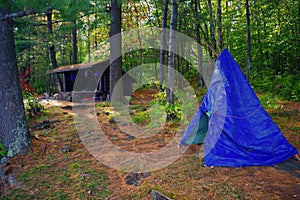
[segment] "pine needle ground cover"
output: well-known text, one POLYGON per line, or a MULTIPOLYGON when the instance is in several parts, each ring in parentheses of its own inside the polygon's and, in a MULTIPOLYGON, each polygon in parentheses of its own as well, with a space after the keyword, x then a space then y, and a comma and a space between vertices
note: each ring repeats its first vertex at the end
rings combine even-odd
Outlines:
MULTIPOLYGON (((1 199, 151 199, 149 191, 156 190, 173 199, 296 199, 300 197, 300 164, 293 160, 276 166, 268 167, 229 168, 221 167, 209 168, 203 166, 203 159, 198 154, 202 146, 191 146, 177 161, 162 169, 151 172, 137 180, 135 185, 128 182, 128 177, 137 177, 140 176, 114 170, 98 162, 85 148, 76 130, 70 105, 65 105, 50 105, 46 106, 48 113, 42 118, 32 121, 30 125, 31 130, 34 135, 32 140, 33 144, 29 154, 16 157, 12 159, 3 167, 6 173, 5 179, 6 187, 1 184, 1 199), (11 187, 10 180, 15 183, 11 187)), ((95 115, 106 134, 113 144, 128 151, 154 151, 164 146, 173 138, 178 121, 174 120, 167 121, 160 133, 150 138, 144 139, 140 138, 128 140, 128 136, 121 131, 114 119, 114 115, 110 103, 97 103, 95 115)), ((267 107, 267 111, 280 128, 291 144, 300 150, 300 104, 296 102, 273 101, 267 107)), ((149 91, 141 90, 135 93, 130 105, 130 111, 133 118, 137 122, 147 127, 149 103, 158 91, 153 90, 149 91)))

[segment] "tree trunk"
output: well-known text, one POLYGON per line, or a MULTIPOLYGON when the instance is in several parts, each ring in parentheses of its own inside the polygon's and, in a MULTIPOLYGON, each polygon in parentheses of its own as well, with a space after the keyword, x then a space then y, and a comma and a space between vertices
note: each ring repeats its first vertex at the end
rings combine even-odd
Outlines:
POLYGON ((217 49, 216 44, 215 31, 216 33, 215 26, 213 16, 213 14, 211 0, 208 0, 208 8, 209 14, 210 26, 210 30, 211 44, 210 48, 211 48, 213 54, 212 58, 215 59, 217 57, 216 52, 217 52, 216 49, 217 49))
MULTIPOLYGON (((140 59, 140 64, 139 62, 140 67, 139 82, 141 85, 143 78, 143 54, 142 43, 141 38, 140 31, 139 29, 137 30, 138 34, 139 47, 140 59)), ((139 27, 139 24, 138 25, 139 27)))
MULTIPOLYGON (((110 34, 110 97, 112 97, 113 92, 117 82, 121 77, 122 75, 122 61, 121 52, 122 48, 121 41, 121 2, 118 0, 111 0, 111 8, 110 13, 111 17, 110 34)), ((120 101, 123 96, 122 86, 118 88, 120 89, 114 93, 115 100, 120 101)))
POLYGON ((162 24, 161 41, 160 58, 160 91, 164 90, 163 89, 164 80, 164 76, 165 70, 164 72, 165 58, 165 50, 163 49, 166 49, 166 30, 165 30, 167 27, 167 20, 168 8, 168 4, 169 0, 164 0, 163 15, 162 20, 162 24))
POLYGON ((170 37, 169 55, 168 66, 168 79, 167 96, 167 100, 166 98, 167 103, 171 104, 172 106, 174 103, 174 95, 175 75, 175 59, 176 57, 174 52, 176 52, 177 45, 176 44, 176 28, 177 24, 178 8, 177 0, 172 0, 171 12, 170 37))
MULTIPOLYGON (((50 54, 50 57, 52 65, 52 69, 53 69, 57 68, 56 53, 55 51, 54 44, 50 44, 49 50, 50 54)), ((52 9, 49 9, 47 13, 46 12, 47 20, 47 25, 48 31, 50 35, 53 35, 52 24, 52 9)), ((53 76, 55 84, 59 92, 62 92, 62 86, 57 73, 54 73, 53 76)))
POLYGON ((201 43, 200 27, 199 16, 198 8, 198 4, 197 0, 195 0, 195 9, 196 27, 196 38, 198 45, 197 44, 198 60, 198 76, 200 87, 204 87, 205 85, 204 81, 203 76, 202 56, 202 46, 200 45, 201 43))
MULTIPOLYGON (((24 107, 21 90, 16 57, 14 40, 13 31, 13 19, 7 20, 0 20, 1 34, 0 44, 1 48, 0 53, 0 102, 0 136, 2 143, 5 147, 7 151, 7 157, 12 157, 19 154, 27 152, 30 144, 30 136, 25 115, 24 107)), ((7 9, 0 8, 0 16, 10 13, 7 9)), ((6 160, 0 157, 0 164, 6 160)))
POLYGON ((77 39, 77 34, 76 19, 73 23, 74 28, 73 26, 72 31, 72 64, 77 64, 78 60, 78 54, 77 39))
POLYGON ((248 0, 246 0, 246 12, 247 28, 247 70, 246 77, 249 82, 250 78, 250 67, 251 53, 250 55, 251 49, 250 32, 250 19, 249 8, 249 4, 248 0))
MULTIPOLYGON (((229 38, 230 32, 230 26, 227 25, 226 30, 226 48, 229 48, 229 40, 230 36, 229 38)), ((226 14, 228 18, 229 8, 228 1, 226 1, 226 14)))
MULTIPOLYGON (((93 46, 95 50, 98 50, 98 40, 97 42, 98 38, 97 35, 97 31, 94 33, 94 46, 93 46)), ((98 19, 97 12, 95 15, 95 21, 96 23, 98 19)), ((94 29, 95 30, 97 30, 97 23, 96 24, 96 25, 94 29)))
POLYGON ((257 20, 256 24, 257 22, 257 34, 259 46, 260 58, 260 64, 259 66, 261 67, 259 67, 261 71, 263 69, 264 61, 264 55, 262 47, 262 42, 261 35, 260 24, 257 20))
MULTIPOLYGON (((295 32, 296 38, 295 36, 296 41, 299 41, 298 39, 300 38, 300 3, 298 0, 298 12, 297 17, 298 15, 297 23, 295 23, 296 27, 295 28, 295 32)), ((300 71, 300 56, 296 56, 295 62, 296 64, 297 67, 298 65, 298 70, 296 67, 296 70, 300 71)), ((299 50, 299 42, 297 43, 298 45, 298 49, 297 47, 296 51, 300 51, 299 50)), ((299 55, 299 53, 299 52, 298 53, 298 54, 295 55, 299 55)))
POLYGON ((222 25, 222 15, 221 4, 221 0, 218 0, 218 7, 217 11, 218 23, 218 46, 219 52, 221 52, 223 48, 223 40, 222 25))
POLYGON ((91 61, 91 46, 90 42, 91 30, 90 20, 90 16, 88 14, 88 31, 87 29, 88 37, 87 44, 88 58, 88 63, 92 62, 91 61))
POLYGON ((183 78, 185 62, 185 54, 186 56, 185 48, 185 44, 183 43, 182 42, 180 46, 181 50, 181 55, 183 56, 177 56, 177 73, 178 85, 178 89, 182 91, 184 89, 183 86, 183 78))

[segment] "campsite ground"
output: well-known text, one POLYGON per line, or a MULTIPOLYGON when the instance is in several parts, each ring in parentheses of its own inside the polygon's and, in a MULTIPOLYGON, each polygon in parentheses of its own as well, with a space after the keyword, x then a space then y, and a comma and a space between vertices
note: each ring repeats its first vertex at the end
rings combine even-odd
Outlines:
MULTIPOLYGON (((217 167, 213 168, 203 167, 203 159, 197 154, 201 146, 192 146, 177 160, 168 166, 159 170, 142 174, 126 173, 112 169, 98 162, 83 145, 75 127, 71 105, 67 103, 56 103, 51 102, 45 106, 48 111, 44 116, 30 122, 31 131, 34 135, 32 147, 28 155, 23 155, 13 158, 4 166, 5 178, 6 186, 1 186, 1 199, 151 199, 149 191, 156 190, 173 199, 300 199, 300 163, 293 159, 279 165, 267 167, 255 167, 237 168, 217 167)), ((164 127, 163 132, 150 138, 142 139, 129 139, 118 127, 112 117, 113 113, 109 104, 99 102, 96 106, 96 112, 91 114, 97 118, 108 138, 117 146, 129 151, 154 151, 164 146, 173 138, 176 131, 175 124, 169 121, 164 127)), ((276 102, 276 105, 266 110, 281 129, 286 138, 300 151, 300 103, 290 102, 276 102)), ((140 91, 135 94, 135 100, 132 105, 132 115, 141 110, 147 110, 147 106, 155 91, 140 91)), ((142 119, 136 118, 139 123, 144 124, 142 119)))

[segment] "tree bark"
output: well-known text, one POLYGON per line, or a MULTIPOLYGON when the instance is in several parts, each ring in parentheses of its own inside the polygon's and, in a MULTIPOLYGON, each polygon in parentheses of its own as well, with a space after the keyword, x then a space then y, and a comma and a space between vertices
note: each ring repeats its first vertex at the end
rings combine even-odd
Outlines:
MULTIPOLYGON (((143 56, 142 41, 139 28, 140 26, 138 19, 139 21, 139 14, 137 14, 136 24, 138 28, 137 32, 138 36, 139 45, 139 49, 140 57, 139 55, 140 64, 139 62, 140 67, 139 74, 139 84, 141 84, 143 79, 143 65, 142 67, 143 61, 143 56)), ((139 12, 136 6, 133 8, 135 8, 135 12, 137 13, 139 12)))
MULTIPOLYGON (((230 32, 231 26, 227 26, 226 29, 226 48, 228 48, 229 50, 230 46, 229 47, 230 43, 229 45, 230 36, 230 32)), ((228 1, 226 1, 226 13, 229 13, 229 8, 228 1)), ((233 16, 232 14, 231 17, 232 20, 230 21, 233 21, 233 16)))
POLYGON ((251 53, 251 49, 250 32, 250 19, 249 8, 249 4, 248 0, 246 0, 246 13, 247 29, 247 70, 246 77, 249 82, 250 78, 250 69, 251 53))
MULTIPOLYGON (((51 41, 49 49, 51 62, 52 64, 52 69, 58 68, 57 67, 56 54, 54 45, 51 41)), ((49 9, 46 14, 47 20, 47 25, 48 31, 51 36, 53 35, 52 22, 52 9, 49 9)), ((60 83, 59 77, 57 73, 54 73, 53 76, 55 84, 58 90, 58 92, 62 92, 63 89, 62 88, 61 81, 60 83)))
POLYGON ((87 49, 88 53, 87 51, 88 55, 88 63, 90 63, 91 59, 91 46, 90 42, 91 38, 90 39, 91 34, 91 30, 90 19, 90 15, 88 15, 88 31, 87 29, 88 36, 87 45, 87 49))
POLYGON ((72 31, 72 64, 77 64, 78 60, 78 54, 77 39, 77 34, 76 19, 75 19, 73 23, 74 28, 73 26, 72 31))
POLYGON ((260 24, 257 20, 256 24, 257 22, 257 34, 259 46, 260 58, 260 63, 259 67, 261 71, 262 69, 264 64, 263 60, 264 62, 264 55, 262 47, 262 42, 261 35, 260 24))
MULTIPOLYGON (((98 41, 97 32, 95 32, 94 35, 94 49, 98 50, 98 41)), ((97 23, 98 18, 97 13, 95 15, 95 20, 97 23)), ((95 30, 97 29, 97 25, 96 23, 95 30)))
POLYGON ((177 0, 172 0, 171 13, 170 35, 170 40, 168 65, 168 79, 167 96, 167 100, 166 98, 167 103, 171 104, 172 106, 174 103, 174 95, 175 75, 175 59, 176 57, 174 52, 176 52, 177 45, 176 42, 176 31, 178 12, 178 5, 176 1, 177 0))
POLYGON ((218 0, 217 16, 218 18, 218 46, 219 52, 221 52, 223 48, 223 40, 222 25, 222 15, 221 4, 221 0, 218 0))
POLYGON ((195 10, 196 26, 196 38, 198 45, 197 44, 198 61, 198 76, 200 87, 204 87, 205 85, 204 81, 203 76, 202 56, 202 46, 200 45, 201 43, 200 26, 199 19, 198 4, 197 0, 195 0, 195 10))
MULTIPOLYGON (((111 17, 110 32, 110 97, 112 97, 113 92, 118 80, 121 78, 122 74, 122 59, 121 55, 122 51, 121 36, 121 2, 118 0, 111 0, 111 6, 110 13, 111 17)), ((123 94, 122 87, 118 87, 119 90, 115 92, 114 93, 115 100, 120 101, 123 96, 123 94)))
POLYGON ((163 12, 162 23, 161 41, 160 58, 160 91, 162 91, 163 90, 164 78, 165 71, 164 70, 165 60, 166 56, 165 55, 166 43, 166 34, 167 22, 168 6, 169 0, 164 0, 163 12))
MULTIPOLYGON (((0 27, 1 31, 0 38, 0 44, 1 48, 0 53, 0 104, 0 136, 2 143, 5 147, 7 151, 7 157, 12 157, 19 154, 27 152, 30 144, 30 136, 27 124, 21 90, 16 56, 13 32, 13 22, 12 18, 7 20, 0 20, 0 27)), ((0 16, 10 13, 8 9, 0 8, 0 16)), ((5 162, 5 158, 0 158, 0 163, 5 162)))
POLYGON ((183 78, 185 62, 185 54, 186 56, 185 48, 185 44, 181 42, 180 48, 181 50, 181 57, 179 56, 177 56, 177 73, 178 85, 178 89, 182 91, 184 89, 183 86, 183 78))
POLYGON ((216 44, 215 31, 216 33, 215 26, 213 16, 212 5, 211 0, 208 0, 208 9, 209 13, 210 29, 211 45, 213 45, 209 47, 212 49, 212 54, 213 54, 212 58, 215 59, 217 57, 216 53, 217 51, 216 52, 217 47, 216 44))

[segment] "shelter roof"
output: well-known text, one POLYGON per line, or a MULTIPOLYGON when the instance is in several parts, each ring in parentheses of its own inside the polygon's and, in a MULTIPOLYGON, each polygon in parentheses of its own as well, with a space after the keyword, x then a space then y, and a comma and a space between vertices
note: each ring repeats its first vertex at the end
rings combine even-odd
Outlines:
POLYGON ((47 74, 56 73, 61 73, 69 71, 75 71, 75 70, 91 68, 96 66, 99 67, 99 65, 105 67, 106 67, 110 64, 109 61, 110 60, 105 60, 105 61, 89 63, 74 64, 70 65, 62 66, 54 69, 47 72, 47 74))

